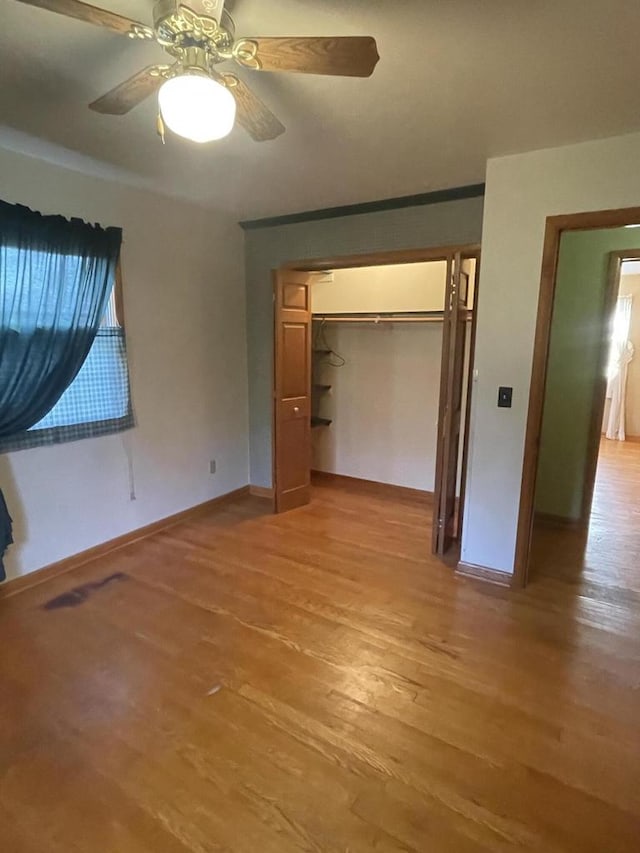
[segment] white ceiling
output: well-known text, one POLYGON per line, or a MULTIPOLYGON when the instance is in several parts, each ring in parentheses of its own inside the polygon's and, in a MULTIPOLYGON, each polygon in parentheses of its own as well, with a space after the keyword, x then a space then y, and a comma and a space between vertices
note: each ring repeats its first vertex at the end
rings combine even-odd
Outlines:
MULTIPOLYGON (((129 180, 247 218, 391 197, 483 181, 487 157, 640 130, 638 0, 407 0, 396 2, 353 0, 236 0, 233 11, 239 35, 374 35, 382 58, 370 80, 241 72, 288 128, 276 141, 256 144, 237 127, 228 139, 202 147, 172 137, 163 149, 156 136, 154 97, 125 117, 105 117, 87 110, 88 103, 143 66, 166 56, 157 45, 139 42, 11 0, 0 0, 0 122, 0 144, 74 162, 42 141, 85 155, 73 164, 78 168, 105 172, 95 160, 123 170, 129 180)), ((148 0, 102 0, 97 4, 150 23, 152 3, 148 0)))

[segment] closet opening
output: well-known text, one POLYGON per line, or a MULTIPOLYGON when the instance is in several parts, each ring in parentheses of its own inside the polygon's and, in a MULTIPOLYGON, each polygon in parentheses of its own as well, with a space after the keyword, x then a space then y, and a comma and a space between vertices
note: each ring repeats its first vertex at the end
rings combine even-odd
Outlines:
POLYGON ((313 482, 330 480, 373 488, 379 493, 403 492, 423 499, 433 507, 431 550, 438 554, 453 553, 461 535, 467 450, 467 426, 470 401, 479 247, 472 246, 428 251, 302 262, 274 271, 275 341, 273 474, 276 512, 284 512, 313 501, 313 482))

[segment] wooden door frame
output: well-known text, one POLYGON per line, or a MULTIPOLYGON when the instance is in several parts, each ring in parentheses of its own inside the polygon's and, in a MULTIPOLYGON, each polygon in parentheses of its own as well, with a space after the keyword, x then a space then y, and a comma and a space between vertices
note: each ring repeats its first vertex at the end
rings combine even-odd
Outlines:
POLYGON ((457 340, 460 330, 459 325, 462 320, 462 350, 460 357, 461 396, 466 383, 466 398, 462 399, 459 412, 460 422, 457 436, 456 459, 460 464, 455 473, 452 541, 460 542, 462 530, 468 448, 468 417, 471 398, 472 339, 475 331, 476 314, 474 309, 477 297, 477 278, 479 271, 479 255, 473 256, 475 261, 473 288, 473 304, 471 310, 471 335, 467 330, 469 311, 468 303, 469 289, 468 275, 463 269, 463 265, 470 257, 460 252, 454 252, 447 260, 447 284, 445 290, 445 300, 442 354, 448 354, 448 365, 442 359, 438 414, 434 492, 434 509, 432 535, 432 553, 442 556, 449 553, 445 546, 447 536, 446 531, 447 490, 443 486, 443 475, 450 459, 451 421, 452 410, 446 403, 452 401, 453 395, 457 340), (463 275, 468 277, 464 306, 460 305, 460 284, 463 275), (468 350, 469 356, 466 377, 464 368, 468 350), (458 478, 460 483, 460 494, 456 496, 458 478), (451 299, 447 308, 447 297, 451 299), (452 332, 455 332, 452 346, 452 332))
MULTIPOLYGON (((512 586, 521 589, 527 583, 534 511, 535 493, 547 373, 551 329, 561 235, 566 231, 590 230, 621 227, 640 223, 640 207, 632 207, 552 216, 546 219, 540 284, 525 438, 515 554, 514 572, 512 586)), ((595 463, 587 461, 589 474, 595 479, 597 456, 595 463)), ((596 416, 594 411, 591 422, 590 434, 592 438, 596 416)), ((608 290, 612 286, 609 279, 608 290)), ((590 489, 592 495, 593 482, 590 489)))
POLYGON ((359 267, 394 265, 435 261, 446 261, 448 257, 458 252, 469 257, 480 257, 480 243, 460 244, 421 249, 395 250, 379 252, 289 261, 281 265, 280 269, 291 269, 308 272, 319 272, 334 269, 345 269, 359 267))
POLYGON ((452 282, 455 260, 459 253, 455 252, 446 259, 447 266, 446 271, 443 328, 441 351, 441 358, 448 351, 448 365, 441 360, 440 378, 438 400, 438 417, 436 431, 436 445, 433 498, 431 553, 435 556, 444 557, 444 550, 439 550, 441 541, 439 526, 442 516, 443 493, 441 487, 442 474, 445 461, 445 453, 441 451, 445 430, 445 405, 448 395, 449 382, 452 366, 453 351, 449 344, 450 337, 450 327, 448 317, 452 309, 447 307, 447 297, 451 295, 452 282))
MULTIPOLYGON (((461 502, 464 496, 467 471, 468 439, 470 424, 469 414, 471 401, 475 338, 475 330, 477 319, 477 305, 481 252, 481 243, 467 243, 418 249, 393 250, 359 254, 292 260, 281 264, 278 269, 272 271, 272 281, 279 270, 293 270, 312 273, 335 269, 344 269, 373 266, 381 266, 440 261, 446 261, 458 252, 465 258, 475 260, 474 296, 468 373, 465 424, 465 431, 461 461, 461 502)), ((275 496, 276 489, 275 438, 275 411, 274 398, 276 362, 273 358, 272 393, 272 489, 275 496)), ((457 535, 461 537, 461 525, 457 535)))
POLYGON ((465 404, 464 428, 460 481, 460 489, 457 524, 458 528, 458 537, 461 541, 462 530, 464 519, 464 505, 466 497, 466 484, 468 464, 472 394, 477 322, 477 310, 481 261, 481 255, 479 251, 474 255, 475 261, 473 303, 469 347, 469 362, 467 368, 467 394, 465 404))

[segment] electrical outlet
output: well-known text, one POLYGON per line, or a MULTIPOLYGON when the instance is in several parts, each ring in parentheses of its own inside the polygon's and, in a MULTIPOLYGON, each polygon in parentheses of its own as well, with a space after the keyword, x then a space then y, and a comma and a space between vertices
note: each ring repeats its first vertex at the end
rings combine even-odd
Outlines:
POLYGON ((216 461, 217 460, 214 459, 210 460, 210 474, 215 474, 216 472, 216 461))

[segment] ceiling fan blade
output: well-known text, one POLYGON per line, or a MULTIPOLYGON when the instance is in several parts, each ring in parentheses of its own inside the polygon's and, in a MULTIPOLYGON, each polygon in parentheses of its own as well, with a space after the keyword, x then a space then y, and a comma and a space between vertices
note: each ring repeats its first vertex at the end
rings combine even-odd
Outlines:
POLYGON ((255 141, 265 141, 273 139, 282 134, 285 130, 284 126, 268 108, 252 91, 246 84, 233 74, 224 73, 220 75, 225 85, 231 92, 235 98, 237 110, 237 120, 255 141))
POLYGON ((25 4, 41 8, 69 17, 88 22, 95 25, 104 27, 113 31, 133 37, 150 39, 154 37, 153 29, 143 24, 109 11, 84 3, 79 0, 17 0, 25 4))
POLYGON ((239 40, 234 46, 234 56, 239 63, 250 68, 267 71, 288 71, 304 73, 342 76, 367 77, 371 75, 379 59, 375 38, 367 36, 360 37, 313 37, 249 38, 239 40))
POLYGON ((157 90, 165 79, 163 72, 167 70, 169 66, 152 65, 140 71, 89 105, 90 109, 103 114, 116 115, 124 115, 157 90))

